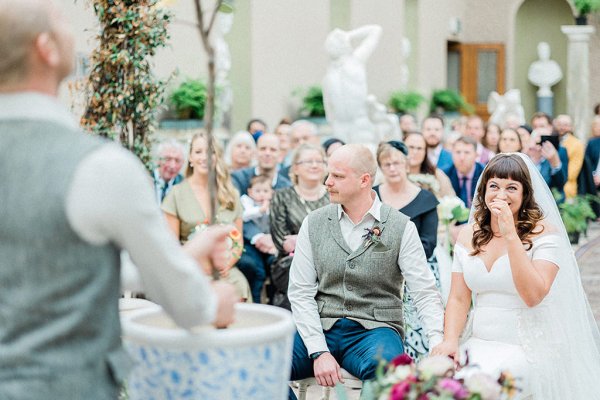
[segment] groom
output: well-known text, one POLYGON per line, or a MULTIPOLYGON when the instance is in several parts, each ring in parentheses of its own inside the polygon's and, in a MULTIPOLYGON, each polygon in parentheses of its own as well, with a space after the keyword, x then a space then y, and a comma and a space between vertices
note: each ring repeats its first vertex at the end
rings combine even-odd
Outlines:
POLYGON ((295 336, 291 380, 303 379, 314 375, 321 386, 332 386, 342 380, 340 366, 361 380, 372 379, 380 358, 388 360, 403 352, 402 287, 405 280, 432 347, 441 342, 443 335, 443 305, 414 224, 404 215, 381 202, 371 189, 377 166, 372 153, 363 145, 352 144, 341 147, 333 153, 329 161, 329 174, 326 184, 332 204, 312 212, 304 221, 298 235, 296 249, 290 272, 289 297, 298 332, 295 336))

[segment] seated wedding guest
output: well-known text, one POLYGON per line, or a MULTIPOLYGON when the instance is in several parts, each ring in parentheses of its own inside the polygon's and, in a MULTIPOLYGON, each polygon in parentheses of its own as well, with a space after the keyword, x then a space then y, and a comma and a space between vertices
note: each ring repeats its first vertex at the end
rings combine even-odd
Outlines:
MULTIPOLYGON (((407 157, 409 150, 404 143, 398 141, 380 142, 377 151, 377 161, 384 177, 384 183, 373 187, 382 202, 398 210, 409 218, 414 223, 420 238, 430 268, 436 278, 436 284, 439 288, 439 270, 433 253, 437 243, 438 218, 437 209, 438 202, 435 196, 430 191, 422 189, 408 179, 408 162, 407 157)), ((405 332, 405 351, 414 361, 429 353, 428 340, 423 334, 421 325, 417 318, 416 310, 409 295, 404 295, 405 313, 404 318, 406 327, 405 332)))
POLYGON ((550 141, 541 142, 541 135, 533 134, 531 138, 531 142, 527 154, 531 159, 541 174, 548 186, 552 189, 556 189, 560 194, 559 202, 564 201, 564 186, 567 181, 568 161, 566 151, 557 151, 550 141))
POLYGON ((499 152, 503 153, 514 152, 521 152, 523 148, 521 141, 521 137, 514 129, 506 128, 501 132, 498 147, 499 152))
POLYGON ((427 144, 427 156, 431 164, 432 165, 443 170, 452 165, 452 154, 442 146, 442 139, 444 132, 444 122, 441 116, 431 115, 423 119, 421 132, 427 144))
POLYGON ((234 185, 238 190, 240 195, 247 194, 247 189, 252 177, 259 175, 267 175, 271 180, 273 189, 285 188, 292 185, 287 175, 279 165, 279 158, 280 154, 279 147, 279 139, 275 134, 262 134, 258 140, 257 145, 257 163, 256 167, 250 167, 234 171, 231 175, 232 181, 234 185))
POLYGON ((279 139, 280 147, 280 151, 279 162, 282 167, 286 167, 290 165, 291 159, 291 125, 289 121, 284 118, 280 122, 275 129, 274 133, 279 139))
POLYGON ((482 139, 482 144, 495 155, 498 151, 498 143, 500 136, 501 129, 499 125, 491 123, 486 125, 486 126, 484 135, 482 139))
POLYGON ((531 122, 531 128, 536 131, 541 130, 546 134, 551 135, 553 127, 552 124, 552 118, 547 114, 543 112, 537 112, 532 115, 531 122))
POLYGON ((253 300, 256 304, 261 302, 261 293, 267 274, 267 270, 274 260, 274 255, 278 252, 273 244, 272 239, 268 240, 268 246, 263 246, 263 242, 258 240, 262 237, 270 235, 270 217, 269 213, 270 203, 273 194, 273 190, 271 186, 271 179, 265 175, 258 175, 251 179, 247 195, 242 195, 240 199, 243 209, 244 232, 249 231, 258 232, 250 240, 244 239, 244 250, 239 261, 238 260, 237 266, 247 279, 251 289, 253 300))
POLYGON ((523 153, 527 153, 527 151, 530 145, 532 129, 529 125, 520 125, 516 130, 519 135, 523 153))
MULTIPOLYGON (((184 252, 165 227, 164 220, 159 211, 147 171, 137 158, 113 141, 104 141, 81 131, 71 112, 58 99, 59 85, 73 72, 75 39, 68 20, 55 0, 0 0, 0 151, 2 188, 0 200, 0 399, 117 399, 125 379, 130 373, 131 362, 122 346, 118 302, 120 287, 120 250, 127 251, 138 266, 147 294, 169 314, 175 323, 185 329, 204 324, 226 327, 233 321, 235 297, 231 286, 220 283, 210 284, 195 261, 184 252)), ((231 228, 212 229, 192 245, 208 258, 231 228)))
POLYGON ((171 189, 175 185, 182 181, 183 177, 180 173, 185 160, 185 151, 182 145, 175 139, 169 139, 159 143, 156 150, 157 158, 157 167, 153 171, 153 178, 155 194, 158 203, 160 204, 166 195, 171 189))
POLYGON ((272 278, 276 291, 271 302, 275 305, 290 309, 287 293, 289 270, 295 249, 297 235, 304 218, 312 211, 329 204, 329 197, 323 182, 325 175, 325 155, 320 147, 310 144, 303 144, 296 149, 293 156, 290 174, 293 183, 293 187, 277 190, 271 202, 271 212, 270 227, 273 241, 278 251, 277 260, 272 266, 271 271, 272 278))
POLYGON ((467 121, 466 130, 465 136, 469 136, 475 140, 477 144, 477 156, 476 161, 484 165, 492 158, 493 154, 491 151, 483 146, 482 141, 483 137, 485 133, 484 128, 484 123, 480 116, 473 115, 473 116, 468 117, 467 121))
POLYGON ((591 126, 590 139, 600 137, 600 115, 595 115, 592 120, 591 126))
POLYGON ((319 143, 318 130, 317 126, 313 123, 309 121, 305 120, 298 120, 291 124, 291 147, 293 150, 297 148, 301 145, 307 143, 318 145, 319 143))
POLYGON ((327 157, 331 156, 332 153, 338 148, 344 145, 346 143, 339 139, 335 138, 331 138, 323 142, 322 146, 324 150, 327 157))
POLYGON ((261 135, 267 132, 267 126, 265 122, 263 120, 259 119, 251 119, 247 124, 246 131, 250 133, 255 141, 256 142, 257 142, 261 135))
POLYGON ((417 123, 415 118, 412 114, 408 113, 406 113, 399 117, 399 123, 403 138, 407 134, 411 132, 418 131, 417 123))
POLYGON ((600 334, 582 286, 578 265, 559 211, 551 193, 536 167, 525 154, 512 153, 495 156, 483 172, 472 207, 470 221, 460 233, 455 249, 451 288, 445 315, 444 342, 432 349, 432 354, 450 356, 478 367, 461 370, 463 376, 483 372, 495 378, 507 370, 516 380, 518 399, 539 399, 550 400, 598 398, 597 385, 600 379, 600 334))
POLYGON ((256 147, 256 143, 250 134, 245 131, 238 131, 231 139, 228 143, 225 150, 225 161, 231 172, 241 169, 250 167, 255 164, 256 147))
POLYGON ((442 170, 433 166, 426 154, 426 143, 424 138, 419 132, 413 132, 406 135, 404 142, 408 149, 408 174, 410 180, 422 188, 431 191, 436 197, 440 198, 446 196, 455 196, 455 192, 449 179, 442 170))
MULTIPOLYGON (((348 144, 335 151, 328 162, 328 176, 326 184, 332 203, 310 213, 301 226, 290 271, 289 294, 294 319, 298 330, 294 340, 291 379, 296 380, 314 376, 320 386, 334 386, 342 380, 341 367, 361 380, 372 379, 381 360, 388 361, 405 351, 402 339, 404 330, 402 290, 405 280, 408 292, 413 298, 426 335, 432 346, 437 346, 443 335, 443 307, 440 294, 435 285, 435 279, 427 263, 414 223, 397 210, 381 202, 372 189, 373 179, 377 170, 377 163, 371 151, 364 145, 348 144)), ((295 398, 292 391, 290 398, 295 398)))
MULTIPOLYGON (((209 173, 207 163, 207 140, 202 134, 195 134, 192 139, 188 158, 189 163, 186 169, 185 179, 166 196, 161 207, 171 230, 182 244, 186 243, 193 234, 206 228, 212 219, 209 188, 209 173)), ((225 281, 234 285, 240 298, 244 301, 252 300, 249 285, 243 274, 234 266, 240 257, 243 249, 242 234, 242 209, 237 191, 231 182, 229 172, 224 162, 219 146, 215 142, 214 167, 216 171, 217 186, 216 191, 218 206, 215 221, 219 224, 234 224, 240 234, 235 239, 231 258, 225 262, 213 265, 207 260, 203 265, 210 274, 216 270, 225 281)))
POLYGON ((564 187, 565 194, 566 198, 572 198, 576 196, 578 192, 577 184, 577 180, 584 162, 585 147, 582 141, 577 138, 573 133, 573 125, 571 117, 565 114, 560 114, 554 120, 554 127, 560 139, 560 145, 566 149, 569 164, 567 182, 564 187))
POLYGON ((445 171, 451 182, 455 192, 464 203, 466 207, 470 207, 475 193, 476 184, 483 170, 483 165, 476 161, 477 155, 476 151, 477 143, 472 137, 467 136, 463 136, 455 141, 452 153, 453 165, 445 171))
POLYGON ((600 188, 600 137, 590 139, 587 145, 586 150, 585 156, 589 159, 591 166, 593 170, 593 176, 594 182, 597 188, 600 188))

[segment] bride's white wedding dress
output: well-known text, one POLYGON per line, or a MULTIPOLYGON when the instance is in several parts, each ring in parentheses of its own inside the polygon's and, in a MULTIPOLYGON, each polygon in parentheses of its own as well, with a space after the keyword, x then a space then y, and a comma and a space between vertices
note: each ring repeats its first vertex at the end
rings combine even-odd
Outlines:
MULTIPOLYGON (((517 380, 517 385, 521 390, 518 398, 522 399, 531 396, 531 383, 532 367, 527 355, 528 338, 524 336, 520 329, 522 314, 529 308, 519 295, 513 281, 508 254, 501 255, 492 265, 485 265, 481 257, 469 255, 470 251, 458 243, 455 248, 452 272, 463 273, 464 280, 474 295, 474 307, 472 312, 471 331, 466 341, 460 346, 463 356, 467 350, 470 364, 493 376, 498 376, 503 371, 509 371, 517 380)), ((527 253, 531 260, 543 259, 559 266, 557 243, 561 242, 556 234, 544 234, 533 239, 533 246, 527 253)), ((543 303, 537 307, 545 307, 543 303)))

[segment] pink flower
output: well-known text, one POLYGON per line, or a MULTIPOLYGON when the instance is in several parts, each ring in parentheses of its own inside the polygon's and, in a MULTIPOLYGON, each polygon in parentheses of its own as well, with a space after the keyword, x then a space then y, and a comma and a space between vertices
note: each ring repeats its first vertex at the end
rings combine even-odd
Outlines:
POLYGON ((452 394, 454 398, 458 400, 462 400, 467 398, 469 393, 462 385, 461 383, 453 379, 449 378, 442 378, 438 384, 439 388, 452 394))
POLYGON ((407 380, 401 382, 393 386, 390 395, 390 400, 405 400, 407 395, 410 391, 411 382, 407 379, 407 380))
POLYGON ((413 361, 411 357, 404 353, 392 359, 391 364, 395 367, 402 365, 409 365, 413 363, 413 361))

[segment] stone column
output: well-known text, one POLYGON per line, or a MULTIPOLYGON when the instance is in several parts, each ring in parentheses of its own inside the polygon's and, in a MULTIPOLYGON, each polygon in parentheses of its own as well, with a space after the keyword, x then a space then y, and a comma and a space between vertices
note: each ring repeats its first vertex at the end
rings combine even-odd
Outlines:
POLYGON ((591 113, 592 114, 589 89, 590 70, 589 59, 589 40, 591 35, 595 32, 595 27, 588 25, 567 25, 561 26, 561 30, 568 38, 568 49, 567 62, 568 66, 567 79, 567 113, 573 118, 575 135, 580 139, 585 141, 589 129, 591 113))

